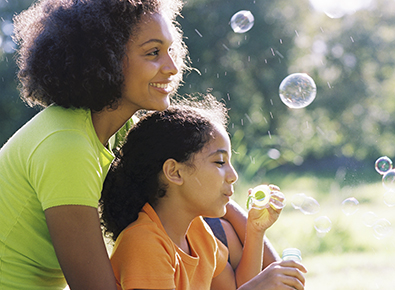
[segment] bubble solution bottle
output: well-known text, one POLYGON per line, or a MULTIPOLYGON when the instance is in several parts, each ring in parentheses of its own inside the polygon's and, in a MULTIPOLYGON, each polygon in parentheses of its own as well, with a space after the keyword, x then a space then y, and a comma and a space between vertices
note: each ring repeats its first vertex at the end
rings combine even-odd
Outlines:
POLYGON ((288 248, 284 249, 282 254, 282 258, 284 261, 291 260, 301 262, 302 260, 301 256, 301 252, 299 249, 295 248, 288 248))

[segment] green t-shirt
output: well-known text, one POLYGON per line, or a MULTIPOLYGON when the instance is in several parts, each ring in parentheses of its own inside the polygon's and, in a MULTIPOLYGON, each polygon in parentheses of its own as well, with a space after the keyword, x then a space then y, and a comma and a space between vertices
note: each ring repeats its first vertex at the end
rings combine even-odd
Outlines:
POLYGON ((55 106, 50 106, 39 113, 21 128, 3 147, 0 151, 0 289, 30 289, 62 289, 67 285, 54 251, 45 219, 44 210, 58 205, 81 205, 97 207, 101 192, 103 182, 114 157, 112 153, 101 144, 95 132, 92 122, 90 110, 80 109, 66 109, 55 106))

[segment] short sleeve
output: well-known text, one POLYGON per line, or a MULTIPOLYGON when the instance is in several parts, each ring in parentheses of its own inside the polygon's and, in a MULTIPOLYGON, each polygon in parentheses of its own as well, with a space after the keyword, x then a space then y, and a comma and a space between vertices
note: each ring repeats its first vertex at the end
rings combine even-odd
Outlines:
POLYGON ((85 136, 81 132, 72 130, 67 130, 63 131, 59 131, 47 137, 37 148, 33 153, 29 161, 29 170, 28 175, 32 184, 42 205, 43 210, 52 207, 60 205, 83 205, 97 207, 100 196, 103 181, 107 172, 103 172, 99 159, 99 149, 85 136))
POLYGON ((178 263, 178 256, 173 245, 160 231, 154 223, 148 224, 143 223, 124 230, 118 238, 111 257, 111 261, 117 281, 122 287, 122 289, 171 289, 176 288, 174 279, 176 263, 178 263))
POLYGON ((218 246, 216 254, 216 262, 217 260, 216 267, 213 277, 215 277, 219 275, 224 269, 228 261, 228 249, 219 239, 215 238, 218 246))

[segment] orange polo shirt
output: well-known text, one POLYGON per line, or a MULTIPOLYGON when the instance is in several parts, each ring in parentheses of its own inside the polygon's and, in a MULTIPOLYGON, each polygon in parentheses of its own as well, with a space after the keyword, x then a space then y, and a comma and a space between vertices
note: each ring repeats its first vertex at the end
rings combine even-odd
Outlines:
POLYGON ((190 247, 191 255, 186 254, 174 244, 167 234, 153 208, 147 203, 139 214, 138 219, 126 228, 117 239, 110 259, 112 264, 117 282, 118 289, 149 289, 206 290, 210 288, 212 278, 221 273, 225 267, 228 257, 228 249, 216 238, 209 227, 200 216, 193 220, 187 233, 187 237, 190 247))

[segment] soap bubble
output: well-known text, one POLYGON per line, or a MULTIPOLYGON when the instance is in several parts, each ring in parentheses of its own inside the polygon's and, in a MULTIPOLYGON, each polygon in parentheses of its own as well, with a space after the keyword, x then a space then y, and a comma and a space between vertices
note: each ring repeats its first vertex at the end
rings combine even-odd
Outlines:
POLYGON ((307 196, 303 193, 299 193, 301 194, 297 194, 292 197, 292 201, 291 202, 292 206, 296 209, 300 209, 304 200, 307 196))
POLYGON ((381 239, 387 237, 393 233, 393 229, 390 222, 387 219, 383 218, 378 220, 377 220, 373 227, 373 229, 375 233, 375 237, 379 239, 381 239))
POLYGON ((383 156, 379 158, 378 158, 375 163, 375 167, 376 171, 382 175, 386 173, 387 171, 392 170, 393 166, 392 164, 392 160, 388 157, 387 156, 383 156))
POLYGON ((319 204, 314 198, 306 196, 306 198, 304 199, 300 209, 304 214, 308 215, 312 215, 318 213, 320 210, 320 206, 319 204))
POLYGON ((321 216, 317 218, 316 218, 314 222, 314 227, 318 233, 327 233, 331 230, 332 224, 331 220, 326 216, 321 216))
POLYGON ((391 190, 395 190, 395 170, 389 170, 383 175, 382 182, 383 186, 387 189, 391 190))
POLYGON ((302 212, 307 215, 310 215, 318 213, 320 209, 320 205, 319 204, 314 198, 307 196, 303 193, 298 194, 294 195, 291 201, 292 206, 296 209, 298 209, 302 212))
POLYGON ((308 75, 304 73, 295 73, 286 77, 281 83, 279 89, 279 94, 281 99, 284 104, 291 108, 303 108, 307 106, 312 103, 316 96, 316 85, 313 79, 308 75))
POLYGON ((232 30, 236 33, 244 33, 248 31, 253 27, 254 23, 254 17, 250 11, 245 10, 241 10, 233 15, 230 21, 230 23, 232 30))
POLYGON ((366 212, 362 217, 362 220, 365 226, 369 227, 373 227, 373 225, 377 222, 378 218, 376 214, 374 212, 368 211, 370 212, 366 212))
POLYGON ((357 199, 353 197, 352 197, 345 199, 342 203, 342 209, 343 213, 347 215, 347 216, 350 215, 354 214, 358 209, 358 207, 357 207, 359 203, 357 199))
POLYGON ((393 191, 387 191, 384 195, 383 200, 384 198, 384 203, 388 206, 390 207, 395 206, 395 192, 393 191))

